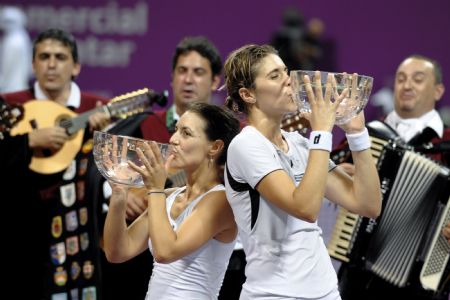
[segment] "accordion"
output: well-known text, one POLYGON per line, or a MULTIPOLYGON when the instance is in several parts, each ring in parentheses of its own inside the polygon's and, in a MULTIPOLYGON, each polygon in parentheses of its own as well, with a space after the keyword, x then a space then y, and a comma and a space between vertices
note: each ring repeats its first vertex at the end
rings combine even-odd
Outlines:
POLYGON ((450 220, 450 203, 449 199, 450 191, 450 170, 444 167, 421 154, 415 152, 403 144, 397 144, 393 135, 381 138, 371 134, 372 154, 376 162, 381 184, 383 202, 381 215, 376 219, 371 219, 353 214, 342 208, 339 212, 330 241, 327 246, 330 256, 341 261, 357 264, 398 287, 405 287, 409 282, 419 280, 423 288, 427 290, 437 291, 443 282, 444 274, 448 273, 448 264, 450 249, 447 241, 441 234, 442 229, 450 220))

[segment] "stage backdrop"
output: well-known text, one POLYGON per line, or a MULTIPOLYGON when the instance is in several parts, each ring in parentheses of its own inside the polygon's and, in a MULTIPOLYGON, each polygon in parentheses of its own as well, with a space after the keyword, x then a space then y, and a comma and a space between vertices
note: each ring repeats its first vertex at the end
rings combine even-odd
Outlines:
MULTIPOLYGON (((387 0, 369 1, 352 0, 344 1, 279 0, 275 1, 239 0, 216 1, 204 0, 181 1, 167 0, 145 1, 141 0, 117 1, 92 0, 62 1, 56 0, 38 1, 34 0, 20 1, 6 0, 1 5, 16 5, 22 7, 28 16, 28 27, 33 38, 40 31, 49 27, 60 27, 71 31, 79 41, 83 67, 81 74, 77 80, 82 89, 100 93, 110 97, 148 86, 157 91, 170 90, 170 74, 173 51, 179 39, 189 35, 205 35, 215 43, 224 57, 232 50, 247 43, 267 43, 272 34, 281 24, 283 10, 289 6, 294 6, 302 12, 307 21, 315 17, 321 19, 325 25, 325 40, 335 45, 330 60, 334 62, 332 71, 356 72, 375 77, 374 92, 378 91, 392 77, 399 62, 406 56, 413 53, 419 53, 436 58, 443 64, 445 85, 450 89, 450 62, 448 55, 450 44, 450 0, 418 1, 391 1, 387 0)), ((439 104, 440 108, 450 105, 450 90, 439 104)), ((368 107, 366 116, 369 120, 377 115, 374 108, 368 107)), ((214 101, 220 103, 225 95, 216 93, 214 101)))

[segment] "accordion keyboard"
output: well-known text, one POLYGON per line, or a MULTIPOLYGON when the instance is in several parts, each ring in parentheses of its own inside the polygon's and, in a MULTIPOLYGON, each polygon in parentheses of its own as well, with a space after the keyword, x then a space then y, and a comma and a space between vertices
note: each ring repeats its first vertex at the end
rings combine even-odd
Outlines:
MULTIPOLYGON (((350 212, 340 206, 339 210, 334 228, 330 239, 327 245, 328 252, 330 256, 340 261, 349 262, 348 254, 350 251, 352 244, 352 235, 357 230, 361 216, 350 212)), ((371 141, 371 153, 374 159, 376 165, 384 147, 389 141, 374 137, 370 137, 371 141)))
POLYGON ((344 262, 349 262, 349 259, 347 255, 349 247, 351 249, 352 237, 353 233, 358 223, 359 216, 350 212, 343 208, 340 208, 338 214, 331 238, 327 246, 328 252, 330 256, 344 262))

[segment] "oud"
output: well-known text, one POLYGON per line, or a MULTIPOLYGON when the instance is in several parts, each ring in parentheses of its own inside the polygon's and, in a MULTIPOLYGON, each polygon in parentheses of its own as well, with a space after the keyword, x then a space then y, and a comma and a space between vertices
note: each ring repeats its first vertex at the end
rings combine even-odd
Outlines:
POLYGON ((115 97, 106 104, 80 114, 78 114, 63 106, 53 101, 47 100, 33 100, 26 102, 23 106, 25 112, 22 120, 16 126, 11 129, 11 135, 15 135, 29 133, 36 129, 58 126, 64 128, 69 136, 69 138, 59 150, 53 152, 47 151, 34 151, 30 165, 30 169, 38 173, 45 174, 53 174, 62 171, 68 167, 77 154, 81 147, 83 141, 84 131, 88 123, 89 116, 97 112, 105 112, 112 118, 119 118, 123 119, 143 111, 154 103, 158 103, 161 106, 165 105, 167 98, 167 92, 158 94, 147 88, 145 88, 115 97))

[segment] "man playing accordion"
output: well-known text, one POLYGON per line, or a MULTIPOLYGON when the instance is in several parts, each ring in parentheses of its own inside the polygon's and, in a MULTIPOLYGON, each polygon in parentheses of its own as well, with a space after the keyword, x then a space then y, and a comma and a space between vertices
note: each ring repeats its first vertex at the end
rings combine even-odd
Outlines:
MULTIPOLYGON (((396 71, 394 91, 395 110, 388 114, 384 121, 383 126, 403 140, 412 151, 421 153, 445 166, 450 167, 450 128, 446 128, 435 107, 436 102, 440 100, 445 90, 442 80, 442 71, 440 66, 435 60, 419 55, 412 55, 403 60, 396 71)), ((448 299, 449 278, 448 265, 436 291, 430 291, 424 288, 419 279, 410 279, 406 285, 399 287, 381 278, 351 259, 343 263, 338 273, 340 294, 344 300, 358 299, 383 299, 388 296, 394 299, 448 299)), ((450 224, 445 220, 443 230, 439 229, 439 234, 443 234, 449 244, 450 240, 450 224)), ((350 174, 353 166, 343 159, 341 155, 336 155, 335 158, 344 164, 350 174)), ((345 145, 341 145, 333 153, 344 153, 345 145)), ((450 249, 447 244, 445 249, 450 249)), ((392 228, 393 232, 398 228, 392 228)))

